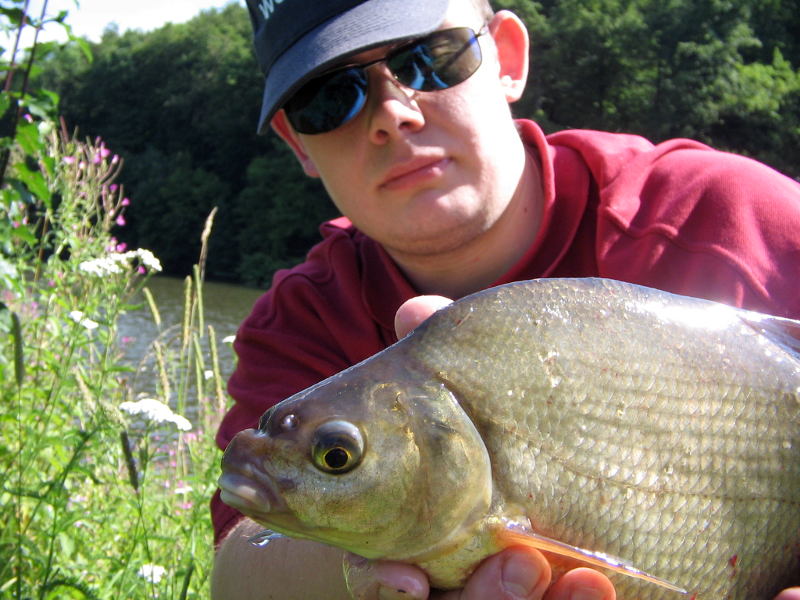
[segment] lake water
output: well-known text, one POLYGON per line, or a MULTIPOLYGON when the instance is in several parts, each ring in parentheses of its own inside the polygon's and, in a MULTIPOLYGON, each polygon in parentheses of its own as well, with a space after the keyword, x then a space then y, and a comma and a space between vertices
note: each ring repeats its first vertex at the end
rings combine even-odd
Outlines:
MULTIPOLYGON (((119 338, 125 354, 125 361, 128 365, 136 366, 145 361, 151 350, 153 340, 158 339, 167 345, 180 337, 184 306, 184 279, 158 276, 149 280, 146 285, 152 293, 162 320, 160 329, 156 324, 150 310, 146 305, 140 310, 124 314, 119 322, 119 338)), ((245 287, 221 283, 205 282, 203 288, 205 326, 212 325, 216 334, 221 373, 224 380, 229 377, 235 364, 235 357, 230 344, 222 341, 229 336, 234 336, 240 323, 249 313, 254 303, 264 291, 245 287)), ((141 387, 141 380, 136 387, 141 387)))

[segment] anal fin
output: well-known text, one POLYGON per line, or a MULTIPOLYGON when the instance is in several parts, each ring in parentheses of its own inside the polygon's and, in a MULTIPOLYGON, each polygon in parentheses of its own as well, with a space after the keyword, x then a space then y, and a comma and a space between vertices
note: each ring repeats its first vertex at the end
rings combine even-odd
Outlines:
POLYGON ((526 546, 584 563, 591 566, 600 568, 645 581, 681 594, 688 595, 686 590, 665 580, 637 569, 625 561, 601 552, 597 552, 573 546, 565 543, 539 534, 531 530, 515 525, 510 525, 498 532, 497 538, 502 546, 526 546))

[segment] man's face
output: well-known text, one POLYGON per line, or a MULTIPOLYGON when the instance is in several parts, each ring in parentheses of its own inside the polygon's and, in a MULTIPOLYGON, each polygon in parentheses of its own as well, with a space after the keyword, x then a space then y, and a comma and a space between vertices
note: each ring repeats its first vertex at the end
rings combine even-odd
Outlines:
MULTIPOLYGON (((368 100, 359 115, 336 130, 312 136, 290 132, 289 139, 308 172, 320 176, 335 205, 362 231, 383 245, 400 264, 411 257, 415 260, 445 255, 473 242, 494 225, 517 189, 524 166, 524 151, 510 115, 508 102, 515 98, 498 56, 498 50, 490 34, 479 37, 483 58, 482 66, 467 80, 451 88, 432 92, 415 92, 396 83, 383 62, 370 68, 368 100)), ((478 32, 483 24, 469 2, 453 2, 441 29, 466 26, 478 32)), ((387 48, 379 48, 352 57, 347 63, 361 63, 385 56, 387 48)))

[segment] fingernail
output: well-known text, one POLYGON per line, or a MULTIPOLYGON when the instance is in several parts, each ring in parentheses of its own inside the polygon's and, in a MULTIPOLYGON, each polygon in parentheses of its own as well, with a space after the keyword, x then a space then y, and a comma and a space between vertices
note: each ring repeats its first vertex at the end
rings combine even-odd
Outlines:
POLYGON ((569 600, 602 600, 604 596, 603 592, 594 588, 586 587, 575 587, 569 595, 569 600))
POLYGON ((381 600, 412 600, 413 597, 409 594, 409 592, 403 589, 390 588, 382 586, 379 590, 378 597, 381 600))
POLYGON ((423 588, 418 580, 410 577, 394 577, 390 584, 386 581, 382 581, 379 589, 378 596, 380 600, 423 600, 428 597, 428 590, 423 588))
POLYGON ((502 569, 502 585, 504 590, 514 598, 527 599, 539 583, 541 574, 537 568, 528 560, 523 556, 511 556, 504 563, 502 569))

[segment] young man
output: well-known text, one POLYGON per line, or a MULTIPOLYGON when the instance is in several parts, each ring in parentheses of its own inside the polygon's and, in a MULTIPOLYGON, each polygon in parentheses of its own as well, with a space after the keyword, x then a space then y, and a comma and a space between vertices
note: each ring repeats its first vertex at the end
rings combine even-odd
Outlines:
MULTIPOLYGON (((535 277, 592 276, 610 277, 790 317, 800 317, 800 185, 758 163, 682 139, 654 146, 640 137, 583 131, 562 132, 546 138, 532 121, 513 121, 508 105, 522 95, 528 71, 528 37, 523 23, 507 10, 494 14, 482 0, 330 0, 323 2, 247 0, 255 31, 256 52, 267 77, 259 132, 272 128, 291 148, 309 176, 320 177, 343 217, 322 226, 324 239, 297 268, 279 273, 237 335, 238 366, 228 385, 235 402, 217 436, 221 449, 242 429, 255 426, 262 412, 282 399, 385 348, 445 300, 428 296, 414 300, 394 316, 403 302, 423 294, 457 298, 492 285, 535 277)), ((219 547, 212 584, 215 598, 347 598, 340 551, 311 542, 283 539, 255 549, 246 538, 261 529, 214 497, 212 508, 219 547)), ((485 561, 463 589, 433 598, 614 598, 609 581, 597 572, 582 568, 566 574, 549 590, 550 569, 540 553, 514 548, 485 561)), ((345 559, 350 593, 359 598, 426 598, 429 592, 424 575, 411 566, 345 559)))

